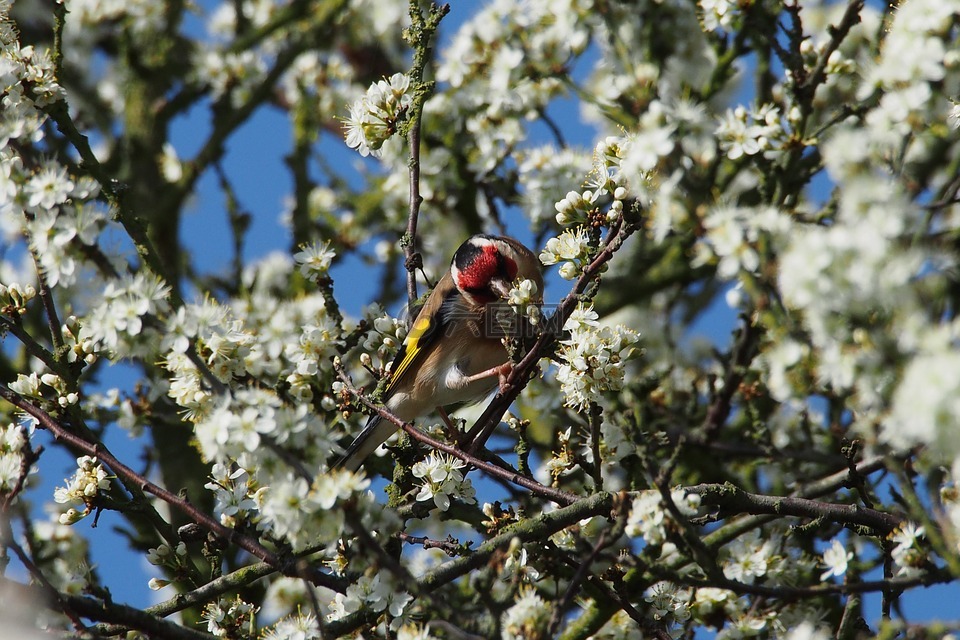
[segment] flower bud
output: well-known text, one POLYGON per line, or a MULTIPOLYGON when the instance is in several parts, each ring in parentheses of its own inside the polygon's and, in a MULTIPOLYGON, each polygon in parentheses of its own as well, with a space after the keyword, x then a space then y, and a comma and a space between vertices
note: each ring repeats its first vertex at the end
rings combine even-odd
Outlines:
POLYGON ((559 274, 562 278, 566 280, 570 280, 574 279, 578 276, 579 272, 579 268, 575 263, 571 262, 566 262, 559 268, 559 274))

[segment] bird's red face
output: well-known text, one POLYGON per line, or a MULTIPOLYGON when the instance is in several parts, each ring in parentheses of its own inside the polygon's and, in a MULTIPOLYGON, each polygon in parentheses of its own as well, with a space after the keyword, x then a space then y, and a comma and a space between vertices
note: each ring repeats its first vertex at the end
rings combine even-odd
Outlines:
POLYGON ((519 271, 513 248, 508 244, 498 238, 489 236, 477 235, 464 242, 454 255, 451 266, 451 274, 455 285, 464 294, 482 304, 506 297, 519 271))

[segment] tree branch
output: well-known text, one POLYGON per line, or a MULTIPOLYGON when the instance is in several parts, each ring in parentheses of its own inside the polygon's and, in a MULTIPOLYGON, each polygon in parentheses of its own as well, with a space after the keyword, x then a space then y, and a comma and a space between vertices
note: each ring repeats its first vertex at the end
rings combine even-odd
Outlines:
POLYGON ((19 323, 0 315, 0 331, 8 331, 22 343, 29 354, 42 362, 50 368, 53 372, 62 377, 67 373, 66 368, 56 358, 53 353, 48 350, 34 339, 19 323))
POLYGON ((576 572, 569 582, 561 600, 553 609, 548 629, 547 637, 554 637, 562 620, 564 612, 570 605, 577 594, 583 581, 588 577, 588 573, 599 554, 616 539, 608 541, 608 531, 604 530, 600 535, 596 543, 587 555, 579 561, 576 572))
POLYGON ((704 503, 713 504, 733 512, 743 512, 753 514, 764 514, 813 518, 825 518, 833 522, 868 527, 886 536, 905 521, 903 517, 856 505, 835 504, 799 497, 759 495, 741 490, 730 483, 724 484, 701 484, 685 488, 686 491, 700 495, 704 503))
POLYGON ((102 443, 91 443, 72 433, 47 413, 23 399, 5 385, 0 384, 0 396, 36 419, 39 426, 51 432, 54 437, 87 454, 96 457, 127 483, 159 498, 184 514, 202 527, 273 566, 286 575, 309 578, 313 583, 342 592, 345 588, 344 581, 312 568, 307 568, 305 576, 289 561, 268 550, 255 539, 225 526, 184 499, 151 482, 122 463, 102 443))
POLYGON ((816 88, 826 80, 826 68, 831 54, 838 49, 843 40, 849 32, 860 20, 860 12, 864 4, 864 0, 850 0, 844 13, 839 23, 829 28, 831 36, 826 46, 819 55, 814 69, 807 77, 800 88, 804 92, 808 102, 812 100, 816 88))
POLYGON ((891 578, 880 580, 845 583, 834 583, 805 587, 786 585, 749 584, 733 580, 698 580, 680 576, 676 580, 679 584, 698 587, 715 587, 731 590, 738 594, 744 594, 775 598, 788 602, 834 594, 855 594, 875 592, 895 592, 918 586, 926 587, 950 582, 955 578, 946 571, 942 572, 933 572, 907 578, 891 578))
MULTIPOLYGON (((245 587, 266 576, 277 572, 277 568, 264 561, 256 564, 241 568, 214 580, 201 587, 185 593, 179 593, 169 600, 146 608, 143 613, 154 617, 163 618, 195 605, 211 601, 225 593, 245 587)), ((123 624, 103 624, 93 627, 96 632, 110 636, 125 633, 131 626, 123 624)))

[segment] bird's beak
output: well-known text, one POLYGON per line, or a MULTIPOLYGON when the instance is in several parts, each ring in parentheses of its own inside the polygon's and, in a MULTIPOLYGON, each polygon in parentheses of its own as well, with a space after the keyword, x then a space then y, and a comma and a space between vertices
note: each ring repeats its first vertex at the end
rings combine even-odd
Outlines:
POLYGON ((502 299, 507 299, 512 288, 512 284, 502 279, 495 278, 490 281, 490 288, 502 299))

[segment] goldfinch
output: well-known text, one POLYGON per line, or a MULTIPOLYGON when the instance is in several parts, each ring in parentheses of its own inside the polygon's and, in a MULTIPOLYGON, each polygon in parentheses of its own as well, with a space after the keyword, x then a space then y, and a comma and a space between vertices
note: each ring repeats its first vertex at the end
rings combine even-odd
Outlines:
MULTIPOLYGON (((506 300, 515 280, 529 279, 537 285, 537 302, 542 301, 543 281, 537 257, 515 239, 485 235, 474 235, 464 242, 454 254, 448 271, 436 285, 418 314, 392 365, 391 378, 383 397, 386 408, 403 421, 411 421, 435 408, 462 402, 479 401, 505 379, 512 365, 502 340, 520 325, 514 316, 512 326, 503 323, 504 311, 509 319, 509 307, 497 303, 506 300)), ((395 425, 373 415, 336 466, 356 471, 368 456, 397 430, 395 425)))

